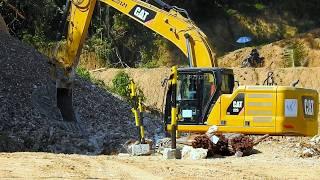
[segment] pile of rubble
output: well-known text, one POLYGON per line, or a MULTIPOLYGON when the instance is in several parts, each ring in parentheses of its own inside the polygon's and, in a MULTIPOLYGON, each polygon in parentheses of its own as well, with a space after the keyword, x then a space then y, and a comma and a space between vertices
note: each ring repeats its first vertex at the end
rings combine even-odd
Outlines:
POLYGON ((306 142, 300 143, 300 147, 302 148, 300 155, 300 157, 305 157, 303 158, 310 157, 320 157, 320 135, 316 135, 308 142, 306 142))
POLYGON ((217 134, 211 136, 205 135, 197 136, 192 143, 192 147, 195 148, 199 148, 206 149, 208 150, 207 157, 211 157, 218 154, 219 155, 226 156, 235 155, 239 156, 248 155, 250 154, 252 150, 254 145, 258 143, 255 143, 253 138, 246 136, 242 134, 217 134))
POLYGON ((171 145, 170 139, 166 138, 162 140, 157 143, 158 151, 163 155, 165 159, 179 158, 186 159, 190 159, 194 160, 208 158, 206 157, 225 156, 230 156, 235 155, 236 157, 240 157, 252 154, 253 147, 265 139, 269 137, 269 134, 255 139, 246 135, 242 134, 230 133, 218 133, 218 126, 213 126, 209 128, 206 134, 193 136, 190 136, 181 141, 182 140, 177 140, 178 144, 177 145, 177 149, 175 150, 170 149, 171 145))
MULTIPOLYGON (((54 102, 55 86, 49 77, 49 67, 47 63, 48 59, 32 48, 5 34, 0 34, 0 62, 1 66, 0 77, 0 151, 39 151, 63 153, 98 154, 102 153, 107 154, 120 152, 126 140, 137 137, 136 129, 134 123, 134 119, 131 114, 130 107, 127 103, 89 82, 78 78, 74 90, 74 106, 79 116, 79 122, 75 123, 69 123, 62 120, 61 115, 54 102)), ((154 136, 156 131, 161 125, 160 121, 147 116, 144 120, 146 128, 146 134, 150 139, 154 136)))

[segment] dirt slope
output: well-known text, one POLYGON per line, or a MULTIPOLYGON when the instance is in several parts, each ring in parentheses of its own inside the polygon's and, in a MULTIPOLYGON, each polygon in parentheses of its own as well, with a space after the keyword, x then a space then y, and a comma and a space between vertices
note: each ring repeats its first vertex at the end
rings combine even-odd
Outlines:
MULTIPOLYGON (((308 62, 307 67, 320 67, 319 61, 320 53, 320 29, 315 29, 315 30, 290 38, 272 43, 259 47, 257 47, 261 56, 265 58, 265 66, 269 68, 270 64, 272 68, 279 68, 284 67, 284 61, 283 56, 285 52, 286 47, 292 42, 296 41, 302 43, 304 47, 306 54, 305 60, 309 61, 308 62)), ((253 47, 249 47, 241 49, 231 52, 224 56, 219 58, 218 63, 219 61, 219 66, 226 67, 240 67, 241 63, 244 59, 248 57, 253 47)))
POLYGON ((92 72, 93 77, 104 81, 108 86, 112 86, 112 80, 116 75, 119 71, 124 71, 128 73, 135 81, 139 87, 143 90, 143 92, 146 97, 146 104, 159 110, 162 109, 164 93, 166 88, 162 86, 161 82, 170 75, 170 68, 156 68, 150 69, 142 68, 136 69, 132 68, 128 69, 114 69, 110 68, 112 69, 107 69, 105 70, 92 72))

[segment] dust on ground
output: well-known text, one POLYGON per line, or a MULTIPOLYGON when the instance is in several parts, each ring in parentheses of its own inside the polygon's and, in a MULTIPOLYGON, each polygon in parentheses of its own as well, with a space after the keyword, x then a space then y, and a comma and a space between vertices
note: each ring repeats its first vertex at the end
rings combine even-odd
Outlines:
POLYGON ((313 158, 308 158, 304 159, 297 156, 296 139, 291 142, 280 140, 278 141, 267 141, 256 146, 256 154, 239 158, 233 156, 229 157, 223 157, 199 160, 165 160, 159 155, 137 157, 117 156, 107 156, 103 155, 97 156, 73 155, 42 153, 11 153, 13 154, 4 153, 0 154, 0 178, 61 178, 65 179, 74 178, 86 178, 95 179, 99 178, 108 179, 211 179, 213 178, 224 179, 317 179, 320 175, 320 163, 319 159, 313 158))

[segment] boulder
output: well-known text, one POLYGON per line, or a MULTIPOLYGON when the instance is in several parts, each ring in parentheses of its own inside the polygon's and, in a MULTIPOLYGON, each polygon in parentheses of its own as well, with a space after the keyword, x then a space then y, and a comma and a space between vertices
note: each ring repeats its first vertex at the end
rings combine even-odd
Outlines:
POLYGON ((207 157, 208 149, 198 148, 194 148, 190 146, 184 146, 182 150, 182 159, 186 159, 195 160, 205 159, 207 157))
POLYGON ((148 144, 135 144, 133 145, 132 146, 132 155, 135 156, 148 155, 152 154, 151 153, 150 145, 148 144))
POLYGON ((178 149, 164 148, 163 153, 163 158, 166 159, 180 159, 181 157, 181 151, 178 149))

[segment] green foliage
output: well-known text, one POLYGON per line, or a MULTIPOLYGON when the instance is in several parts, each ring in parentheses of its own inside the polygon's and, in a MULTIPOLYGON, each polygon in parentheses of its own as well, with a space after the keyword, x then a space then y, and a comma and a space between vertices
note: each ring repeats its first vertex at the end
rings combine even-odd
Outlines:
POLYGON ((283 58, 285 63, 285 67, 292 67, 294 64, 295 68, 297 66, 307 66, 308 62, 306 58, 308 54, 308 53, 303 43, 299 41, 292 41, 294 42, 290 42, 290 43, 285 50, 285 52, 283 58))
POLYGON ((83 51, 91 52, 95 52, 95 53, 97 56, 100 63, 101 64, 104 66, 108 66, 110 63, 110 58, 112 55, 113 54, 111 41, 102 39, 102 38, 97 35, 99 34, 95 34, 90 38, 88 39, 84 46, 83 51))
POLYGON ((30 44, 34 46, 34 47, 38 49, 43 47, 46 46, 46 38, 44 34, 45 33, 41 33, 34 35, 32 35, 28 33, 26 31, 22 33, 22 41, 28 44, 30 44))
POLYGON ((113 87, 112 86, 113 91, 123 97, 129 98, 128 97, 129 92, 128 89, 128 85, 130 82, 130 77, 126 72, 122 71, 118 72, 112 81, 113 87))
POLYGON ((78 67, 76 70, 77 75, 86 80, 90 81, 91 79, 91 77, 89 71, 83 68, 78 67))
POLYGON ((238 13, 237 10, 231 9, 227 9, 226 12, 229 16, 233 16, 237 14, 238 13))
POLYGON ((110 88, 106 86, 104 82, 101 80, 96 79, 91 76, 88 70, 87 70, 83 68, 78 67, 76 70, 77 75, 83 79, 88 80, 86 81, 91 81, 91 82, 99 87, 104 89, 109 90, 110 88))
MULTIPOLYGON (((244 33, 253 36, 252 46, 273 41, 291 36, 291 34, 295 35, 295 32, 303 32, 319 26, 320 22, 320 5, 319 0, 310 0, 306 1, 296 0, 285 1, 273 0, 264 1, 258 0, 247 0, 245 1, 233 0, 224 1, 220 0, 202 0, 174 1, 164 0, 164 1, 187 10, 191 18, 203 29, 210 39, 214 40, 215 48, 217 52, 223 54, 224 52, 233 50, 237 48, 233 43, 234 39, 244 33), (234 22, 236 16, 243 18, 242 21, 249 21, 248 25, 244 26, 239 22, 234 22), (227 30, 222 32, 221 29, 227 30), (224 40, 219 40, 219 37, 224 40)), ((132 67, 147 67, 170 66, 174 64, 188 63, 182 59, 181 53, 177 53, 177 48, 170 42, 164 39, 144 26, 112 8, 107 7, 98 1, 96 6, 88 33, 88 38, 84 47, 84 53, 90 53, 95 52, 100 65, 111 67, 122 67, 124 63, 132 67)), ((17 9, 27 18, 23 19, 16 15, 15 11, 8 7, 4 1, 0 1, 0 13, 8 24, 11 34, 32 45, 41 51, 41 48, 47 47, 48 42, 54 42, 58 32, 62 31, 59 27, 65 1, 47 0, 6 0, 17 9)))
POLYGON ((257 10, 264 10, 266 7, 264 4, 260 3, 257 3, 254 5, 257 10))

